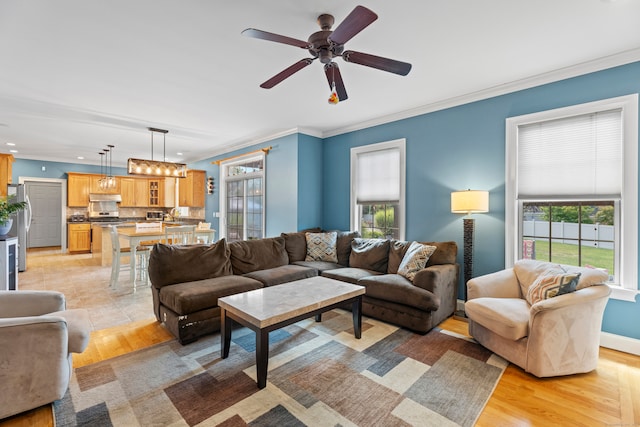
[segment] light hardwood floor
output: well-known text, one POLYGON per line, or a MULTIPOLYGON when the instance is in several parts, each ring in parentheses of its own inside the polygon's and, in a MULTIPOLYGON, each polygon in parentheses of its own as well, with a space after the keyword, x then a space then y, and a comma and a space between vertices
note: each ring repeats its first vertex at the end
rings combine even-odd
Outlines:
MULTIPOLYGON (((640 426, 640 357, 607 349, 601 348, 598 368, 591 373, 557 378, 537 379, 511 364, 506 370, 478 421, 477 426, 495 427, 500 426, 614 426, 623 427, 640 426)), ((74 367, 83 366, 172 339, 171 335, 153 319, 146 319, 93 331, 88 349, 84 353, 74 356, 74 367)), ((0 427, 33 426, 53 426, 52 412, 49 405, 0 421, 0 427)), ((467 323, 451 317, 440 325, 444 329, 467 335, 467 323)))

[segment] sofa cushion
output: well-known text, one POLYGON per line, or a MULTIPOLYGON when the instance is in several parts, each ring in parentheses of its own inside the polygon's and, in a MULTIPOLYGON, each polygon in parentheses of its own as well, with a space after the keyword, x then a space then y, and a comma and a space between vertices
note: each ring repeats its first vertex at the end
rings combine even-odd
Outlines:
POLYGON ((161 303, 179 315, 186 315, 217 306, 217 302, 218 298, 239 293, 262 288, 263 284, 256 280, 242 276, 232 275, 197 281, 186 282, 164 287, 160 290, 159 297, 161 303))
POLYGON ((281 233, 281 237, 283 237, 285 242, 285 248, 289 259, 289 263, 293 263, 297 261, 304 261, 306 257, 306 241, 305 232, 297 232, 293 233, 281 233))
POLYGON ((465 304, 465 312, 470 319, 497 334, 507 339, 515 341, 528 336, 529 331, 530 307, 526 300, 518 298, 502 298, 482 297, 467 301, 465 304))
POLYGON ((359 233, 356 231, 337 231, 337 239, 336 248, 337 252, 338 264, 346 267, 349 266, 349 260, 351 252, 351 245, 353 240, 359 236, 359 233))
POLYGON ((385 239, 371 239, 355 238, 352 243, 352 248, 349 260, 350 267, 376 271, 380 273, 386 273, 387 269, 390 241, 385 239))
POLYGON ((429 259, 426 265, 426 267, 433 265, 456 264, 457 260, 458 247, 456 241, 445 241, 441 242, 418 242, 430 246, 435 246, 437 249, 429 259))
POLYGON ((297 265, 285 265, 283 266, 277 267, 265 270, 260 270, 245 274, 244 277, 248 277, 260 281, 265 286, 272 286, 293 281, 307 278, 317 276, 317 270, 312 268, 305 267, 297 265))
POLYGON ((358 282, 361 278, 382 274, 375 271, 359 268, 347 267, 345 268, 341 268, 323 271, 321 274, 322 276, 351 283, 354 284, 358 284, 358 282))
POLYGON ((293 264, 305 267, 314 269, 320 273, 324 271, 334 269, 343 268, 345 267, 337 263, 334 263, 322 261, 297 261, 293 264))
POLYGON ((430 256, 435 252, 436 248, 435 246, 424 245, 416 242, 412 242, 405 254, 401 263, 398 269, 398 274, 413 282, 416 273, 424 268, 430 256))
POLYGON ((306 233, 306 254, 305 261, 322 261, 338 263, 336 244, 337 245, 337 232, 327 232, 325 233, 306 233))
POLYGON ((366 287, 366 296, 385 300, 421 309, 427 311, 437 310, 440 305, 439 299, 431 292, 415 286, 408 280, 398 274, 383 274, 385 275, 369 276, 361 279, 356 283, 366 287))
POLYGON ((406 252, 412 242, 392 239, 390 243, 388 258, 388 262, 387 273, 392 274, 396 274, 406 252))
POLYGON ((177 245, 155 244, 150 255, 148 272, 152 285, 157 288, 168 285, 231 275, 232 271, 230 259, 230 250, 224 238, 211 245, 193 245, 183 246, 177 245))
POLYGON ((235 241, 228 244, 231 251, 230 257, 233 270, 233 274, 243 275, 255 271, 278 267, 289 263, 289 259, 285 247, 285 241, 282 236, 269 238, 241 241, 235 241))

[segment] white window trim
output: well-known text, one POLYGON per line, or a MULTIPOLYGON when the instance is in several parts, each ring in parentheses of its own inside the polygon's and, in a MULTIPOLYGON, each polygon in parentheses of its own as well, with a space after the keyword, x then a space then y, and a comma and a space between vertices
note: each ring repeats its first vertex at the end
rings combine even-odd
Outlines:
POLYGON ((228 161, 222 161, 220 164, 220 200, 219 204, 220 214, 219 225, 220 231, 219 235, 221 238, 227 236, 226 193, 226 182, 236 180, 258 177, 262 177, 263 210, 262 215, 262 237, 266 236, 266 166, 266 157, 265 153, 259 153, 238 157, 228 161), (240 175, 237 178, 228 176, 228 169, 236 165, 249 162, 262 159, 263 168, 262 172, 240 175))
POLYGON ((507 118, 506 123, 506 174, 505 197, 505 265, 510 268, 518 257, 520 228, 518 203, 516 203, 517 179, 517 160, 518 126, 530 123, 620 108, 622 109, 624 174, 623 179, 621 220, 619 232, 621 253, 620 260, 620 283, 611 284, 612 298, 630 301, 635 301, 635 296, 639 293, 637 277, 638 273, 638 133, 638 93, 619 97, 525 115, 507 118))
POLYGON ((356 183, 356 174, 357 156, 363 153, 398 148, 400 153, 400 196, 398 221, 399 231, 399 240, 405 240, 406 230, 405 222, 406 202, 406 195, 405 191, 406 187, 406 138, 351 148, 350 170, 351 168, 350 203, 350 229, 360 231, 360 227, 358 215, 358 211, 356 207, 356 196, 357 192, 356 183))

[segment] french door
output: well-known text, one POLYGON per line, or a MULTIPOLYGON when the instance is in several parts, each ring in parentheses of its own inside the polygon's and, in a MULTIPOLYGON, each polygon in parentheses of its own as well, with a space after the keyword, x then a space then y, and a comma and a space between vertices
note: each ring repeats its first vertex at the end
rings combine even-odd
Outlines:
POLYGON ((264 214, 264 156, 246 158, 235 162, 223 163, 221 172, 224 182, 222 187, 224 192, 221 196, 221 206, 224 217, 222 222, 223 228, 222 232, 228 241, 245 240, 263 238, 265 221, 264 214))

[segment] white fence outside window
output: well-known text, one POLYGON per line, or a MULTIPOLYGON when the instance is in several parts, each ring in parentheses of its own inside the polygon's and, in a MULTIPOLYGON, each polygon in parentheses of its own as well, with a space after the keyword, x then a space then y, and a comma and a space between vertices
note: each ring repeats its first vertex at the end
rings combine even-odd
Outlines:
MULTIPOLYGON (((591 224, 582 224, 562 222, 551 222, 551 240, 555 243, 561 243, 577 245, 579 236, 583 246, 607 249, 614 249, 614 226, 609 225, 591 224), (579 234, 580 230, 581 236, 579 234)), ((540 239, 549 239, 549 222, 545 221, 530 220, 528 221, 523 221, 523 240, 540 239)))

